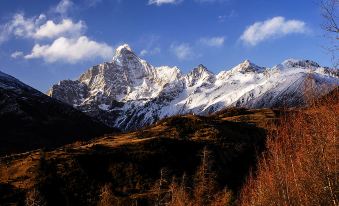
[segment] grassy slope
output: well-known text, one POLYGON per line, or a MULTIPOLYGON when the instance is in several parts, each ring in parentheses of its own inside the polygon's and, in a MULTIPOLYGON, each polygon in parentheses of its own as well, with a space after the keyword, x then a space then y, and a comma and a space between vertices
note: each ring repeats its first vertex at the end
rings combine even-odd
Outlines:
POLYGON ((68 203, 72 205, 95 205, 99 195, 99 189, 103 184, 110 183, 114 186, 114 193, 122 202, 129 204, 136 198, 140 198, 139 204, 146 203, 148 198, 148 192, 158 178, 161 169, 165 167, 168 177, 175 176, 179 177, 184 174, 193 175, 200 162, 200 152, 206 146, 211 151, 214 162, 213 169, 216 173, 218 182, 221 187, 227 186, 234 191, 238 192, 250 168, 256 164, 256 154, 264 148, 265 140, 265 126, 268 121, 274 120, 279 112, 267 109, 257 110, 236 109, 223 111, 209 117, 205 117, 189 115, 168 118, 140 131, 98 138, 89 142, 79 142, 48 152, 35 151, 11 156, 0 159, 0 200, 0 204, 12 202, 22 202, 26 191, 34 187, 39 189, 50 205, 64 205, 68 203))

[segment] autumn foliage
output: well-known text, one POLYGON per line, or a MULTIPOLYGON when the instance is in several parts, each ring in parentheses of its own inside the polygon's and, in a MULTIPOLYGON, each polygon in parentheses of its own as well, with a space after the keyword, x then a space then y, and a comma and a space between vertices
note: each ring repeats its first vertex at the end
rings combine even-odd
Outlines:
POLYGON ((339 205, 338 158, 337 151, 339 148, 338 140, 339 134, 339 114, 338 89, 331 94, 314 102, 310 106, 293 113, 288 114, 277 124, 271 126, 267 143, 267 151, 259 160, 257 172, 252 174, 249 178, 240 195, 239 205, 245 206, 264 205, 339 205))

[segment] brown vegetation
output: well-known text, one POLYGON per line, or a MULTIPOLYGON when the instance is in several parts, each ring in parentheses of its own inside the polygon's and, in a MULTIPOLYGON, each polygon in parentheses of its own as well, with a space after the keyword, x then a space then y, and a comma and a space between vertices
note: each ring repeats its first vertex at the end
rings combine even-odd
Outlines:
MULTIPOLYGON (((35 191, 34 197, 38 197, 49 205, 139 205, 137 206, 170 203, 174 205, 222 205, 229 200, 230 192, 237 194, 247 175, 250 167, 255 167, 256 159, 256 154, 263 150, 266 136, 264 129, 243 121, 226 120, 221 116, 211 116, 186 115, 168 118, 140 131, 113 135, 109 135, 86 142, 79 141, 52 151, 44 151, 39 150, 0 158, 0 205, 13 204, 25 205, 26 196, 31 196, 29 191, 35 191), (204 156, 200 155, 204 148, 208 148, 204 156), (204 167, 199 166, 203 162, 204 167), (224 190, 225 186, 229 190, 224 190)), ((262 112, 258 110, 250 113, 255 116, 262 112)), ((232 116, 232 112, 228 112, 228 117, 232 116)), ((239 113, 234 110, 234 115, 239 113)))
POLYGON ((337 138, 339 137, 339 113, 338 90, 336 90, 325 97, 313 102, 311 106, 294 114, 290 114, 280 120, 279 124, 271 127, 267 145, 268 150, 260 160, 258 167, 258 171, 251 176, 248 180, 242 191, 239 204, 243 206, 253 205, 339 205, 338 159, 337 152, 339 146, 337 138))
POLYGON ((233 196, 231 191, 226 188, 220 190, 216 181, 216 175, 212 169, 212 155, 210 151, 205 147, 201 153, 201 162, 196 171, 195 175, 191 177, 187 177, 185 173, 178 182, 177 177, 172 177, 172 181, 170 183, 165 179, 163 173, 165 172, 161 170, 160 178, 157 182, 157 186, 151 191, 155 196, 155 200, 152 205, 155 205, 162 206, 160 205, 175 206, 226 206, 231 204, 233 200, 233 196))

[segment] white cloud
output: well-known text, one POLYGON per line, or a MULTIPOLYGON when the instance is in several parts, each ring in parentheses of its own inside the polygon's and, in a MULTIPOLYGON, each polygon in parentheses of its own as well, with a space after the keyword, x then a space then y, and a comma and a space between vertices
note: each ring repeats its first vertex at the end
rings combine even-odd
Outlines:
POLYGON ((231 10, 228 14, 220 15, 216 18, 218 18, 218 22, 221 23, 225 22, 226 19, 229 19, 234 18, 238 16, 238 14, 235 10, 231 10))
POLYGON ((161 51, 162 50, 158 47, 151 49, 144 49, 140 52, 140 56, 151 56, 159 54, 161 51))
POLYGON ((46 18, 47 18, 45 14, 40 14, 35 20, 35 24, 38 25, 39 25, 43 24, 46 20, 46 18))
POLYGON ((140 52, 140 56, 146 56, 148 53, 149 52, 145 49, 144 49, 140 52))
POLYGON ((158 54, 161 52, 160 43, 159 44, 160 37, 156 35, 152 34, 149 34, 145 35, 140 38, 140 42, 143 46, 143 50, 140 52, 140 56, 153 56, 158 54))
POLYGON ((14 15, 11 21, 4 25, 4 29, 5 29, 8 35, 13 34, 18 37, 28 38, 34 36, 34 34, 36 26, 36 21, 34 20, 38 20, 40 21, 42 17, 37 19, 32 18, 28 18, 26 19, 23 14, 19 13, 14 15))
POLYGON ((0 25, 0 44, 8 40, 10 35, 7 28, 6 29, 6 25, 0 25))
POLYGON ((11 35, 22 38, 31 38, 35 39, 50 38, 57 38, 63 36, 80 36, 86 29, 86 24, 82 21, 75 23, 70 19, 63 19, 60 23, 56 23, 52 20, 46 21, 46 17, 43 13, 40 16, 31 18, 25 18, 24 14, 19 13, 14 15, 12 19, 7 23, 3 25, 0 25, 1 32, 0 33, 0 43, 10 38, 11 35))
POLYGON ((179 44, 172 44, 170 48, 171 50, 177 58, 181 60, 185 60, 191 58, 193 55, 193 51, 190 45, 186 43, 183 43, 179 44))
POLYGON ((19 57, 23 56, 23 52, 19 51, 16 51, 12 53, 11 56, 11 57, 15 59, 15 58, 19 58, 19 57))
POLYGON ((18 14, 14 14, 11 20, 4 24, 0 25, 0 44, 8 40, 13 36, 14 36, 22 38, 30 38, 34 35, 34 31, 36 27, 36 24, 40 22, 44 17, 43 13, 37 18, 26 19, 22 13, 16 13, 18 14))
POLYGON ((78 38, 69 38, 61 37, 55 40, 52 44, 48 45, 44 45, 36 44, 33 48, 31 54, 26 55, 25 58, 28 59, 41 58, 45 61, 50 63, 58 61, 62 61, 70 63, 75 63, 81 61, 85 59, 89 59, 99 57, 104 59, 109 58, 113 55, 113 49, 105 43, 99 43, 89 39, 85 36, 82 36, 78 38))
POLYGON ((225 37, 212 37, 210 38, 202 38, 199 40, 199 44, 200 43, 206 46, 215 47, 219 47, 223 46, 225 39, 225 37))
POLYGON ((257 22, 247 28, 244 32, 240 38, 244 43, 254 46, 261 42, 271 38, 275 38, 287 35, 293 33, 305 33, 307 32, 306 23, 302 21, 296 20, 287 20, 286 21, 284 17, 274 17, 274 18, 267 20, 263 22, 257 22))
POLYGON ((219 15, 218 18, 219 23, 220 22, 224 22, 227 17, 227 15, 219 15))
POLYGON ((69 0, 61 0, 55 8, 55 12, 60 13, 62 15, 68 14, 66 13, 72 8, 73 4, 73 2, 69 0))
POLYGON ((63 19, 59 24, 55 23, 51 20, 48 21, 37 29, 34 35, 34 37, 38 39, 45 38, 53 38, 67 35, 74 36, 80 36, 81 33, 86 29, 86 25, 81 21, 75 23, 70 19, 63 19))
POLYGON ((148 3, 149 5, 156 4, 154 5, 160 6, 164 4, 177 4, 182 2, 184 0, 149 0, 148 3))

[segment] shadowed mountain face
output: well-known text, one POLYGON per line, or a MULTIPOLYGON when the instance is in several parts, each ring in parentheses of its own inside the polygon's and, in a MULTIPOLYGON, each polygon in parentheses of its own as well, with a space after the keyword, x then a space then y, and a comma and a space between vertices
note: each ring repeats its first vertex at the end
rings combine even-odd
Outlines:
POLYGON ((0 165, 0 191, 3 195, 0 199, 0 204, 23 202, 26 192, 34 188, 41 192, 41 197, 51 205, 96 205, 100 197, 100 188, 106 184, 110 184, 115 198, 123 205, 153 205, 154 195, 151 191, 156 182, 159 178, 161 170, 166 171, 164 178, 169 182, 173 176, 181 178, 185 173, 188 182, 190 181, 201 162, 201 152, 205 147, 210 151, 211 161, 210 167, 215 171, 217 184, 221 187, 226 186, 236 193, 243 183, 250 168, 255 165, 257 153, 263 151, 266 135, 264 129, 259 126, 273 120, 277 117, 277 111, 267 110, 259 110, 253 111, 241 109, 237 110, 221 112, 215 115, 206 117, 193 115, 177 116, 165 119, 149 127, 139 131, 98 138, 92 141, 68 145, 60 149, 48 152, 34 152, 15 155, 0 159, 4 164, 0 165))
POLYGON ((339 70, 322 67, 315 62, 308 60, 288 60, 271 68, 260 67, 247 60, 233 68, 229 70, 222 71, 218 74, 214 74, 201 64, 187 74, 182 74, 178 68, 165 66, 159 67, 154 67, 144 60, 140 59, 127 44, 118 47, 111 62, 107 62, 92 67, 74 81, 66 80, 55 85, 49 90, 48 95, 73 106, 86 113, 101 120, 105 124, 119 128, 125 131, 129 131, 141 128, 169 116, 192 113, 203 115, 209 114, 231 106, 254 108, 291 107, 305 105, 305 92, 311 84, 318 97, 325 94, 339 84, 339 70))
POLYGON ((40 148, 44 148, 48 149, 57 147, 69 143, 80 140, 88 140, 99 135, 115 131, 77 110, 66 104, 53 99, 42 93, 28 86, 16 79, 6 74, 0 72, 0 124, 2 129, 0 139, 0 155, 17 152, 21 152, 40 148))

